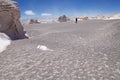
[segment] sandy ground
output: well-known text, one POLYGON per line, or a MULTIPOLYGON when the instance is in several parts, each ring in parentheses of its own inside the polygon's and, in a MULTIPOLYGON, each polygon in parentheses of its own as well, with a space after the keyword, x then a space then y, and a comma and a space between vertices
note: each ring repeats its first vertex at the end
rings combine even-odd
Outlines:
POLYGON ((94 21, 90 20, 92 21, 82 21, 77 24, 73 22, 62 23, 44 24, 38 24, 24 25, 26 31, 30 38, 21 40, 12 41, 11 45, 7 48, 4 52, 0 53, 0 80, 120 80, 120 20, 103 21, 103 20, 94 21))

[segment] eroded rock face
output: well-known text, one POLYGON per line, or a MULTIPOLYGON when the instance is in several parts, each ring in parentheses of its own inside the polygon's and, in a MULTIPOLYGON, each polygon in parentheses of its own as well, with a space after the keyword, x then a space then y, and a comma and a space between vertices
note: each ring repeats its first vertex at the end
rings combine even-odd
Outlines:
POLYGON ((36 19, 30 19, 29 25, 30 24, 35 24, 33 23, 37 24, 35 23, 41 23, 36 19))
POLYGON ((66 22, 70 20, 66 15, 62 15, 64 16, 60 16, 58 19, 59 22, 66 22))
POLYGON ((19 39, 26 38, 25 33, 25 32, 22 25, 21 24, 19 18, 20 20, 20 12, 18 8, 18 3, 15 2, 10 0, 0 0, 0 32, 7 34, 12 40, 17 39, 19 39))

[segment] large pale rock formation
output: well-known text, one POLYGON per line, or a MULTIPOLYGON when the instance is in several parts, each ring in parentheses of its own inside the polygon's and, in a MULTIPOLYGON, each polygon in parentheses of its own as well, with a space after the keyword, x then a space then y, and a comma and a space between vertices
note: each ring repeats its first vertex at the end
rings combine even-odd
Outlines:
POLYGON ((115 14, 109 17, 111 18, 108 19, 120 19, 120 13, 116 14, 115 14))
POLYGON ((0 32, 7 34, 12 40, 17 39, 25 38, 25 33, 23 27, 20 22, 19 20, 20 18, 20 12, 18 8, 18 3, 15 2, 10 0, 0 0, 0 32))
POLYGON ((82 16, 78 17, 78 20, 88 20, 88 17, 86 16, 82 16))
POLYGON ((71 20, 65 15, 61 16, 58 18, 59 23, 60 22, 66 22, 71 20))

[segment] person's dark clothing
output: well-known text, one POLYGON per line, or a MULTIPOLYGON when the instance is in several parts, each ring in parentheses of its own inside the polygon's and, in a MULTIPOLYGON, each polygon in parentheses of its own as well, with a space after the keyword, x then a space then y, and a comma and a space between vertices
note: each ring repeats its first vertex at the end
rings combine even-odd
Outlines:
POLYGON ((78 19, 76 17, 75 21, 77 24, 78 19))

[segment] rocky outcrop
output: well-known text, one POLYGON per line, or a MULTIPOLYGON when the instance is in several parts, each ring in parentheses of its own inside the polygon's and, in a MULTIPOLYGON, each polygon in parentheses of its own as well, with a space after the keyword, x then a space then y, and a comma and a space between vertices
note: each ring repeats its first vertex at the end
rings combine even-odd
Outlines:
POLYGON ((116 14, 115 14, 109 17, 111 18, 108 19, 120 19, 120 13, 116 14))
POLYGON ((29 24, 33 24, 40 23, 37 19, 30 19, 30 20, 29 24))
POLYGON ((88 17, 86 16, 82 16, 78 17, 78 20, 88 20, 88 17))
POLYGON ((26 38, 24 30, 22 25, 21 24, 19 18, 20 20, 20 12, 18 8, 18 3, 15 2, 10 0, 0 0, 0 32, 7 34, 12 40, 17 39, 19 39, 26 38))
POLYGON ((71 20, 65 15, 61 16, 58 18, 59 23, 60 22, 66 22, 71 20))

